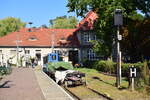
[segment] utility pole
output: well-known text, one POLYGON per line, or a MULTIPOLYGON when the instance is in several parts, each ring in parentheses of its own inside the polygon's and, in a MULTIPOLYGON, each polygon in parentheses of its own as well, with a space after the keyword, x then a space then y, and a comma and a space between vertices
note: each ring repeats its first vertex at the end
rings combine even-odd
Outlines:
POLYGON ((18 67, 19 64, 18 63, 19 58, 18 60, 19 47, 18 45, 19 39, 18 32, 17 34, 16 38, 17 36, 16 43, 16 57, 17 55, 16 60, 16 66, 18 67))
POLYGON ((19 64, 19 61, 18 63, 19 57, 19 42, 22 42, 19 40, 19 36, 17 32, 16 37, 16 42, 15 40, 16 44, 16 57, 17 55, 16 60, 16 65, 18 68, 19 64))
POLYGON ((52 54, 54 51, 54 46, 55 42, 54 37, 55 39, 54 34, 55 36, 54 31, 55 30, 52 30, 51 39, 51 44, 52 54))
POLYGON ((122 10, 121 9, 117 9, 115 10, 114 19, 114 25, 117 26, 117 40, 116 38, 117 46, 117 64, 116 68, 117 66, 116 71, 117 69, 116 73, 117 71, 116 76, 116 85, 119 89, 121 82, 121 57, 120 44, 120 40, 122 40, 122 37, 119 32, 120 28, 121 25, 122 27, 123 23, 122 10))
POLYGON ((28 23, 30 26, 31 29, 31 25, 34 23, 30 22, 28 23))

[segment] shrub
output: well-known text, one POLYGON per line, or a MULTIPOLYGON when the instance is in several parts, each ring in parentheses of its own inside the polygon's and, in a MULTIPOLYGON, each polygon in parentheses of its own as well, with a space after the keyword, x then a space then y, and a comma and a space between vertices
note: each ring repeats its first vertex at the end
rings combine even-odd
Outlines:
POLYGON ((150 78, 150 77, 148 65, 146 61, 145 60, 144 65, 142 68, 142 72, 141 70, 142 74, 142 78, 144 79, 144 83, 147 85, 150 85, 149 83, 150 81, 149 82, 150 78))
POLYGON ((102 60, 98 61, 94 64, 96 64, 94 68, 99 71, 106 72, 107 73, 111 73, 109 74, 114 73, 115 73, 115 63, 110 60, 104 61, 105 60, 102 60))
POLYGON ((83 66, 87 68, 95 68, 95 67, 97 64, 96 65, 97 61, 93 61, 85 60, 83 62, 83 66))
POLYGON ((12 70, 11 67, 2 67, 1 65, 0 70, 0 76, 8 74, 10 74, 12 70))

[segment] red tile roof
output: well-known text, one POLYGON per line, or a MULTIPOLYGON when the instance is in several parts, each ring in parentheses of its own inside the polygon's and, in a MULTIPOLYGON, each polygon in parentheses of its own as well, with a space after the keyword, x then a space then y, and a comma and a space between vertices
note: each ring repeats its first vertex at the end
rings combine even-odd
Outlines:
POLYGON ((30 33, 28 28, 24 28, 22 29, 17 32, 13 32, 7 35, 0 38, 0 46, 16 46, 16 41, 18 37, 19 42, 19 46, 42 46, 40 47, 47 46, 51 46, 52 44, 52 39, 54 42, 54 46, 64 46, 75 47, 79 46, 79 42, 77 36, 75 32, 75 29, 50 29, 40 28, 36 29, 32 28, 31 30, 32 30, 30 33), (63 43, 62 41, 63 39, 63 43))
POLYGON ((98 17, 96 13, 92 11, 88 12, 84 19, 81 20, 77 26, 78 30, 92 30, 93 28, 94 23, 98 17))
POLYGON ((76 34, 76 31, 81 30, 89 30, 93 29, 93 25, 96 20, 98 17, 96 13, 92 11, 90 11, 83 20, 82 19, 78 25, 77 24, 77 29, 55 29, 37 28, 32 28, 30 33, 29 31, 29 28, 25 28, 21 29, 17 32, 13 32, 3 37, 0 37, 0 46, 16 46, 16 42, 17 38, 20 40, 18 44, 19 44, 19 46, 51 46, 52 44, 52 39, 54 42, 54 46, 58 46, 73 47, 78 47, 80 44, 76 34), (52 35, 53 34, 55 35, 52 35))

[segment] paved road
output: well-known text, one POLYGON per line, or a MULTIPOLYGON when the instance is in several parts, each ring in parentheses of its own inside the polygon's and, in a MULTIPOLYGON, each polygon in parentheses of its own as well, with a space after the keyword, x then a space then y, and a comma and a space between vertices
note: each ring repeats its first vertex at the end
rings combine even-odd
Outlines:
POLYGON ((12 74, 7 76, 3 79, 0 82, 0 100, 45 100, 45 99, 41 90, 36 79, 35 75, 33 71, 33 69, 29 68, 14 68, 12 74))

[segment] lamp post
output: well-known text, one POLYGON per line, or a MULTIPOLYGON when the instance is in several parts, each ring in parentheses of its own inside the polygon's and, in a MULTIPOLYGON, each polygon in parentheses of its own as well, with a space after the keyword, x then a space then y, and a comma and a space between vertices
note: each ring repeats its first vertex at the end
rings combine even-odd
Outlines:
POLYGON ((18 68, 19 62, 18 63, 19 58, 19 53, 18 55, 19 51, 19 46, 18 45, 19 39, 18 41, 18 36, 17 34, 16 46, 16 57, 17 55, 16 60, 16 65, 18 68))
POLYGON ((28 23, 30 26, 31 29, 31 25, 34 23, 30 22, 28 23))
POLYGON ((17 33, 16 36, 16 42, 15 40, 16 44, 16 64, 18 68, 19 66, 19 58, 20 60, 19 53, 19 43, 23 41, 20 41, 19 38, 19 33, 17 33))
POLYGON ((123 20, 122 11, 121 9, 116 9, 114 13, 114 25, 117 26, 117 40, 116 38, 117 44, 117 64, 116 68, 117 66, 116 70, 117 69, 116 73, 117 71, 116 76, 116 85, 119 89, 121 82, 121 57, 120 44, 120 40, 122 40, 122 37, 119 33, 120 26, 124 25, 123 24, 123 20))

